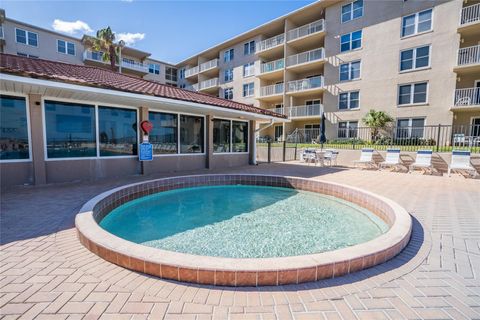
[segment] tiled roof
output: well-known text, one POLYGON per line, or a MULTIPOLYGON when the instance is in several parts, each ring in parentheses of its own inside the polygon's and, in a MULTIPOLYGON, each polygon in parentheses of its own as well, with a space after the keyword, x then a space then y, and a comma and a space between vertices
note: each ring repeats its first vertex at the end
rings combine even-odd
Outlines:
POLYGON ((40 59, 30 58, 7 54, 0 54, 0 72, 33 78, 37 78, 88 86, 134 93, 154 96, 197 103, 216 106, 225 108, 260 114, 282 118, 286 117, 283 115, 249 105, 215 97, 209 95, 178 88, 131 76, 96 67, 70 64, 59 62, 40 59))

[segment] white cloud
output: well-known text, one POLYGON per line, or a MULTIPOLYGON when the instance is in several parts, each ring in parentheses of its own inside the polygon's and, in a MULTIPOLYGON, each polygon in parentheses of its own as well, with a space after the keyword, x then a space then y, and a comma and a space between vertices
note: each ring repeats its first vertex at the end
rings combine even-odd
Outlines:
POLYGON ((73 22, 63 21, 59 19, 55 19, 52 25, 52 26, 55 31, 62 32, 69 34, 74 34, 78 32, 86 33, 90 33, 93 31, 89 26, 88 24, 82 21, 78 20, 73 22))
POLYGON ((135 42, 142 40, 145 38, 145 33, 118 33, 117 35, 116 33, 116 38, 118 41, 123 40, 127 46, 131 46, 135 44, 135 42))

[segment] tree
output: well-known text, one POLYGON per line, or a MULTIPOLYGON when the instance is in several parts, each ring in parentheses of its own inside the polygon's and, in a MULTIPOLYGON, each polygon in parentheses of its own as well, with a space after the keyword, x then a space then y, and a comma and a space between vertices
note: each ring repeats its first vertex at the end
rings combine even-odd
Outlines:
POLYGON ((85 36, 83 41, 85 46, 90 48, 95 51, 103 52, 102 59, 105 62, 110 62, 111 68, 114 72, 116 69, 116 63, 118 59, 118 55, 117 52, 119 49, 118 45, 115 42, 115 35, 112 31, 110 27, 98 30, 95 37, 85 36))
POLYGON ((373 109, 371 109, 363 118, 362 120, 366 125, 372 129, 372 141, 376 141, 379 135, 379 131, 387 126, 387 124, 391 123, 394 119, 389 115, 383 111, 377 111, 373 109))

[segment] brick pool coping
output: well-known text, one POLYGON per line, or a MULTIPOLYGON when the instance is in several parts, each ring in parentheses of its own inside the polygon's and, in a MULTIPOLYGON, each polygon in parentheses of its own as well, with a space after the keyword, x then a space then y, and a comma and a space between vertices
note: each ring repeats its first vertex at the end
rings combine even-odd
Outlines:
POLYGON ((285 176, 234 174, 215 174, 172 177, 131 184, 113 189, 103 193, 88 201, 80 210, 75 220, 78 237, 82 244, 93 253, 108 261, 128 269, 167 279, 200 284, 224 286, 255 286, 295 284, 340 276, 381 264, 397 255, 407 245, 411 235, 412 225, 411 217, 405 209, 396 203, 384 197, 349 186, 325 181, 285 176), (141 245, 120 238, 106 231, 99 226, 100 221, 115 208, 129 201, 154 193, 183 188, 199 186, 230 185, 237 184, 284 187, 330 195, 352 202, 369 210, 386 222, 390 227, 388 231, 380 236, 367 242, 332 251, 314 254, 288 257, 242 259, 202 256, 168 251, 141 245))

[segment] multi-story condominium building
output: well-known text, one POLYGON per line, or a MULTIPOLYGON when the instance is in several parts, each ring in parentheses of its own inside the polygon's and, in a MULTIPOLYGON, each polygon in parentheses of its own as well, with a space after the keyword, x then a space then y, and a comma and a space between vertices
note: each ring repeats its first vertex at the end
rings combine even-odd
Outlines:
MULTIPOLYGON (((110 68, 110 63, 102 61, 102 53, 93 51, 84 46, 83 38, 76 38, 5 17, 5 11, 0 12, 0 52, 5 53, 34 58, 38 58, 63 62, 82 65, 87 65, 110 68)), ((121 51, 121 60, 117 65, 117 70, 125 74, 176 86, 177 81, 177 69, 173 65, 157 60, 150 58, 151 54, 131 47, 124 47, 121 51)))

